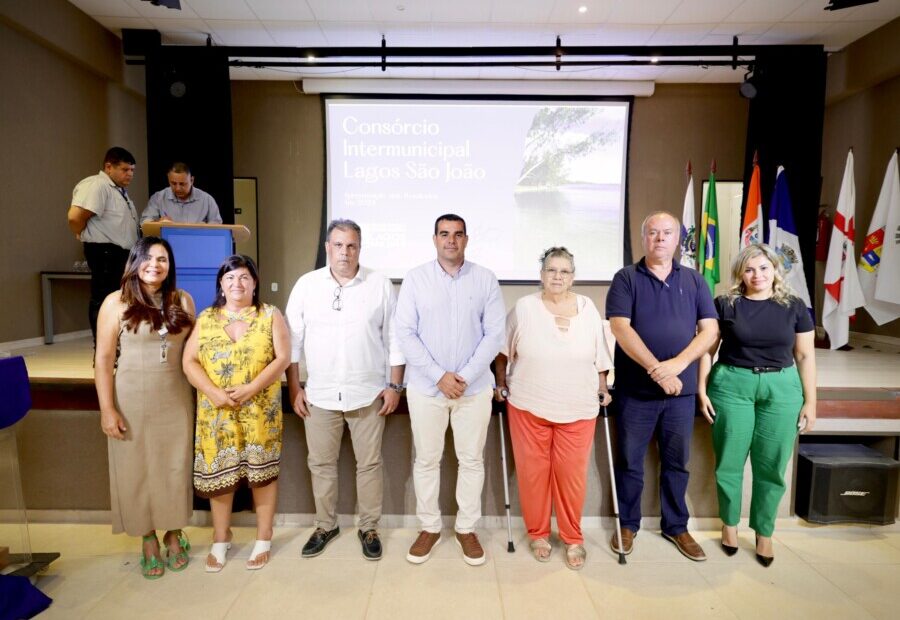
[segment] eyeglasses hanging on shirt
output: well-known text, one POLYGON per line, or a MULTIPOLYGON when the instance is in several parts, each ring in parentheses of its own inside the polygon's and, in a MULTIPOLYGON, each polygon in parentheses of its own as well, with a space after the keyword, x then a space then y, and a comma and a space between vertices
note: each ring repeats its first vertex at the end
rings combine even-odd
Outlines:
POLYGON ((334 291, 334 297, 332 305, 332 309, 336 311, 341 311, 342 307, 342 303, 341 298, 343 288, 340 284, 334 291))
POLYGON ((138 238, 142 237, 140 225, 138 221, 136 210, 133 204, 129 199, 126 188, 116 185, 112 185, 121 195, 125 201, 129 212, 132 217, 135 224, 137 228, 138 234, 138 238))

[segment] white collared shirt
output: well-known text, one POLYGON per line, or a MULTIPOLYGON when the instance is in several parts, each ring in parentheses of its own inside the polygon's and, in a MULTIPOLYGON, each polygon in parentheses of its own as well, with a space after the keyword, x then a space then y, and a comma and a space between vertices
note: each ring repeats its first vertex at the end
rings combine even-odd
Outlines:
POLYGON ((403 365, 405 361, 393 333, 393 317, 396 299, 391 280, 360 265, 357 275, 343 286, 339 285, 327 266, 303 275, 294 286, 287 305, 285 316, 291 332, 292 347, 291 362, 296 363, 305 360, 308 376, 305 389, 308 402, 320 408, 339 411, 349 411, 370 405, 390 380, 390 367, 403 365), (341 310, 334 309, 338 290, 341 310))

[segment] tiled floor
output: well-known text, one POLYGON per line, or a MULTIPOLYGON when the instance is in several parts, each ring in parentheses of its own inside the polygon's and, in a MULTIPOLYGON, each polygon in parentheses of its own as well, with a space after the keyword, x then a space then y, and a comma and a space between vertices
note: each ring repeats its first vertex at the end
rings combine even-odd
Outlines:
POLYGON ((308 618, 351 619, 362 618, 466 618, 667 618, 896 618, 900 604, 900 530, 859 526, 795 527, 776 531, 775 562, 768 570, 755 563, 749 531, 741 530, 741 551, 732 559, 719 552, 717 531, 694 532, 710 557, 704 564, 687 561, 656 533, 642 530, 624 567, 606 547, 607 531, 586 530, 588 561, 582 572, 567 570, 557 543, 550 563, 537 563, 529 554, 521 531, 516 536, 517 552, 506 552, 506 530, 480 530, 489 561, 479 568, 465 565, 449 531, 429 562, 415 567, 404 559, 415 532, 409 529, 384 529, 385 556, 379 563, 362 560, 354 529, 345 530, 320 558, 300 559, 300 549, 311 529, 282 527, 277 530, 272 561, 262 571, 248 572, 243 565, 252 545, 253 529, 236 527, 236 543, 221 574, 205 574, 202 565, 212 535, 209 528, 189 528, 193 562, 185 572, 150 581, 141 578, 137 564, 139 540, 110 534, 108 525, 31 525, 32 547, 37 551, 61 551, 63 556, 36 582, 55 602, 41 618, 128 618, 308 618))

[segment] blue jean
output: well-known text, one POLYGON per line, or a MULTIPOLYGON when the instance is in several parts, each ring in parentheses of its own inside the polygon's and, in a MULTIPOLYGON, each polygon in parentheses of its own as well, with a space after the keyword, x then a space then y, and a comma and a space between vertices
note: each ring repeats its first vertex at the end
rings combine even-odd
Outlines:
POLYGON ((621 525, 635 532, 639 531, 641 519, 641 499, 644 481, 644 461, 649 443, 656 431, 660 458, 660 481, 661 529, 667 535, 674 536, 687 531, 688 512, 685 499, 689 475, 687 468, 695 413, 695 395, 645 400, 619 393, 617 426, 619 454, 615 472, 621 525))

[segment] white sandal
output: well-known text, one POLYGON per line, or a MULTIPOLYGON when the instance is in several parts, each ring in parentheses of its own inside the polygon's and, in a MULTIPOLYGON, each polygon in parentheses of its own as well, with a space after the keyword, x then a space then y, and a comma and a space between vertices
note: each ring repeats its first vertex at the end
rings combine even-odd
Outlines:
POLYGON ((268 563, 268 559, 265 563, 257 565, 252 565, 249 563, 255 561, 257 557, 266 553, 269 553, 271 548, 271 540, 256 540, 252 551, 246 565, 247 570, 258 570, 264 567, 268 563))
POLYGON ((222 571, 226 563, 226 552, 232 548, 231 542, 213 542, 209 555, 212 555, 219 566, 209 566, 208 560, 205 567, 206 573, 217 573, 222 571))

